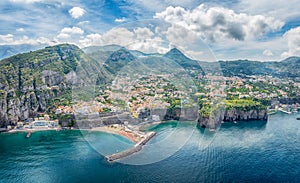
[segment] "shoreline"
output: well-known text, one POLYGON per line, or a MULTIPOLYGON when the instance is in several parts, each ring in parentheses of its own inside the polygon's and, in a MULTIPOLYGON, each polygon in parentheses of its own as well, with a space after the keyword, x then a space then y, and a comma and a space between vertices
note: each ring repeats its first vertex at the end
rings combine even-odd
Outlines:
POLYGON ((18 130, 20 129, 16 130, 16 129, 9 130, 5 132, 2 133, 7 134, 11 134, 21 132, 26 132, 24 133, 30 132, 34 133, 32 132, 47 131, 59 131, 63 129, 57 128, 50 128, 48 129, 22 129, 18 130))
POLYGON ((140 134, 141 132, 139 131, 138 133, 136 130, 132 131, 126 131, 125 127, 118 127, 105 126, 101 127, 98 127, 90 129, 87 130, 90 131, 95 131, 107 133, 113 134, 125 137, 126 138, 135 143, 136 143, 143 139, 145 135, 146 134, 140 134))
POLYGON ((140 141, 144 138, 145 134, 142 132, 135 130, 127 131, 126 132, 125 127, 118 127, 104 126, 102 127, 97 127, 90 129, 79 129, 75 128, 71 129, 51 128, 43 129, 14 129, 3 132, 1 133, 6 134, 23 133, 27 133, 31 132, 31 133, 43 131, 52 131, 71 130, 75 130, 93 132, 91 131, 99 132, 103 132, 105 133, 118 135, 124 137, 129 140, 135 143, 139 142, 140 141))

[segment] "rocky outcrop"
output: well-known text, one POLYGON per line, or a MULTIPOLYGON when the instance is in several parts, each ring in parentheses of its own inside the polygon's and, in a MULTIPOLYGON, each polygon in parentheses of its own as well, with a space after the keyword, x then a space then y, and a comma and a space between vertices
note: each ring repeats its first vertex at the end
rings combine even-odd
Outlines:
MULTIPOLYGON (((25 121, 29 118, 34 117, 40 112, 44 112, 47 108, 47 100, 58 94, 54 93, 51 89, 42 91, 39 92, 29 91, 25 93, 20 96, 17 96, 17 92, 14 90, 12 90, 8 92, 3 92, 0 96, 0 127, 5 127, 8 125, 14 125, 16 122, 21 121, 25 121)), ((62 90, 59 91, 62 92, 62 90)))
POLYGON ((198 121, 201 126, 207 128, 212 129, 216 129, 221 123, 223 121, 233 122, 234 121, 241 121, 260 120, 267 120, 268 118, 267 110, 247 110, 249 111, 234 109, 236 108, 231 108, 233 109, 229 109, 221 110, 217 111, 209 117, 207 117, 199 116, 199 120, 198 121))
POLYGON ((199 123, 201 127, 212 129, 216 129, 219 125, 220 127, 221 122, 223 121, 225 109, 221 107, 217 110, 213 111, 213 113, 209 116, 205 116, 205 117, 200 115, 198 120, 198 124, 199 123))
POLYGON ((227 110, 225 112, 224 119, 222 120, 227 121, 241 121, 258 120, 266 120, 268 119, 267 110, 247 110, 249 111, 238 110, 234 108, 233 109, 227 110))

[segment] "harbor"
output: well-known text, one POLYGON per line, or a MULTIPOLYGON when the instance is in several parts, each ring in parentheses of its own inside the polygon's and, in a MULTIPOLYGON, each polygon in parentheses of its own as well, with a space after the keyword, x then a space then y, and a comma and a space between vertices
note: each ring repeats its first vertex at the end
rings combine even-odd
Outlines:
POLYGON ((149 132, 144 139, 143 139, 139 142, 133 147, 132 148, 121 152, 106 156, 106 158, 109 162, 113 162, 120 159, 127 157, 142 150, 142 147, 148 143, 156 134, 156 132, 149 132))

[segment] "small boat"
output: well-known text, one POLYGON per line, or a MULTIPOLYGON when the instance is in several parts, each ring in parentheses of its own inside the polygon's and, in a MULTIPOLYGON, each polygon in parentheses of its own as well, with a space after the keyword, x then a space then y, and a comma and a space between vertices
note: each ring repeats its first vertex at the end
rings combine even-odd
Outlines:
POLYGON ((300 120, 300 117, 295 118, 298 120, 300 120))
POLYGON ((29 131, 26 136, 26 138, 30 138, 31 136, 31 131, 29 131))
POLYGON ((213 128, 209 128, 210 133, 211 132, 215 132, 215 129, 213 128))

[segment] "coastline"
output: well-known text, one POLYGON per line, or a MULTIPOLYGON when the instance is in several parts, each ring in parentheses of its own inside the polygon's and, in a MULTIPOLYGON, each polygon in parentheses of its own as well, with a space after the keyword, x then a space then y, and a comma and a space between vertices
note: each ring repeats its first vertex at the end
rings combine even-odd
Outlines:
POLYGON ((90 131, 97 131, 107 133, 123 136, 124 137, 135 143, 139 142, 140 140, 144 138, 144 134, 141 134, 136 131, 127 131, 126 132, 125 127, 118 127, 104 126, 102 127, 97 127, 87 130, 90 131))
POLYGON ((43 131, 52 131, 71 130, 76 130, 95 131, 102 132, 122 136, 135 143, 136 143, 142 140, 146 134, 145 134, 142 132, 135 130, 130 130, 130 131, 124 127, 116 127, 108 126, 104 126, 102 127, 97 127, 90 129, 76 129, 78 128, 70 129, 53 128, 41 129, 14 129, 3 132, 1 133, 5 134, 24 133, 31 133, 43 131))
POLYGON ((32 132, 47 131, 59 131, 63 129, 57 128, 51 128, 47 129, 17 129, 19 130, 13 129, 2 133, 9 134, 21 132, 26 132, 24 133, 30 132, 34 133, 32 132))

